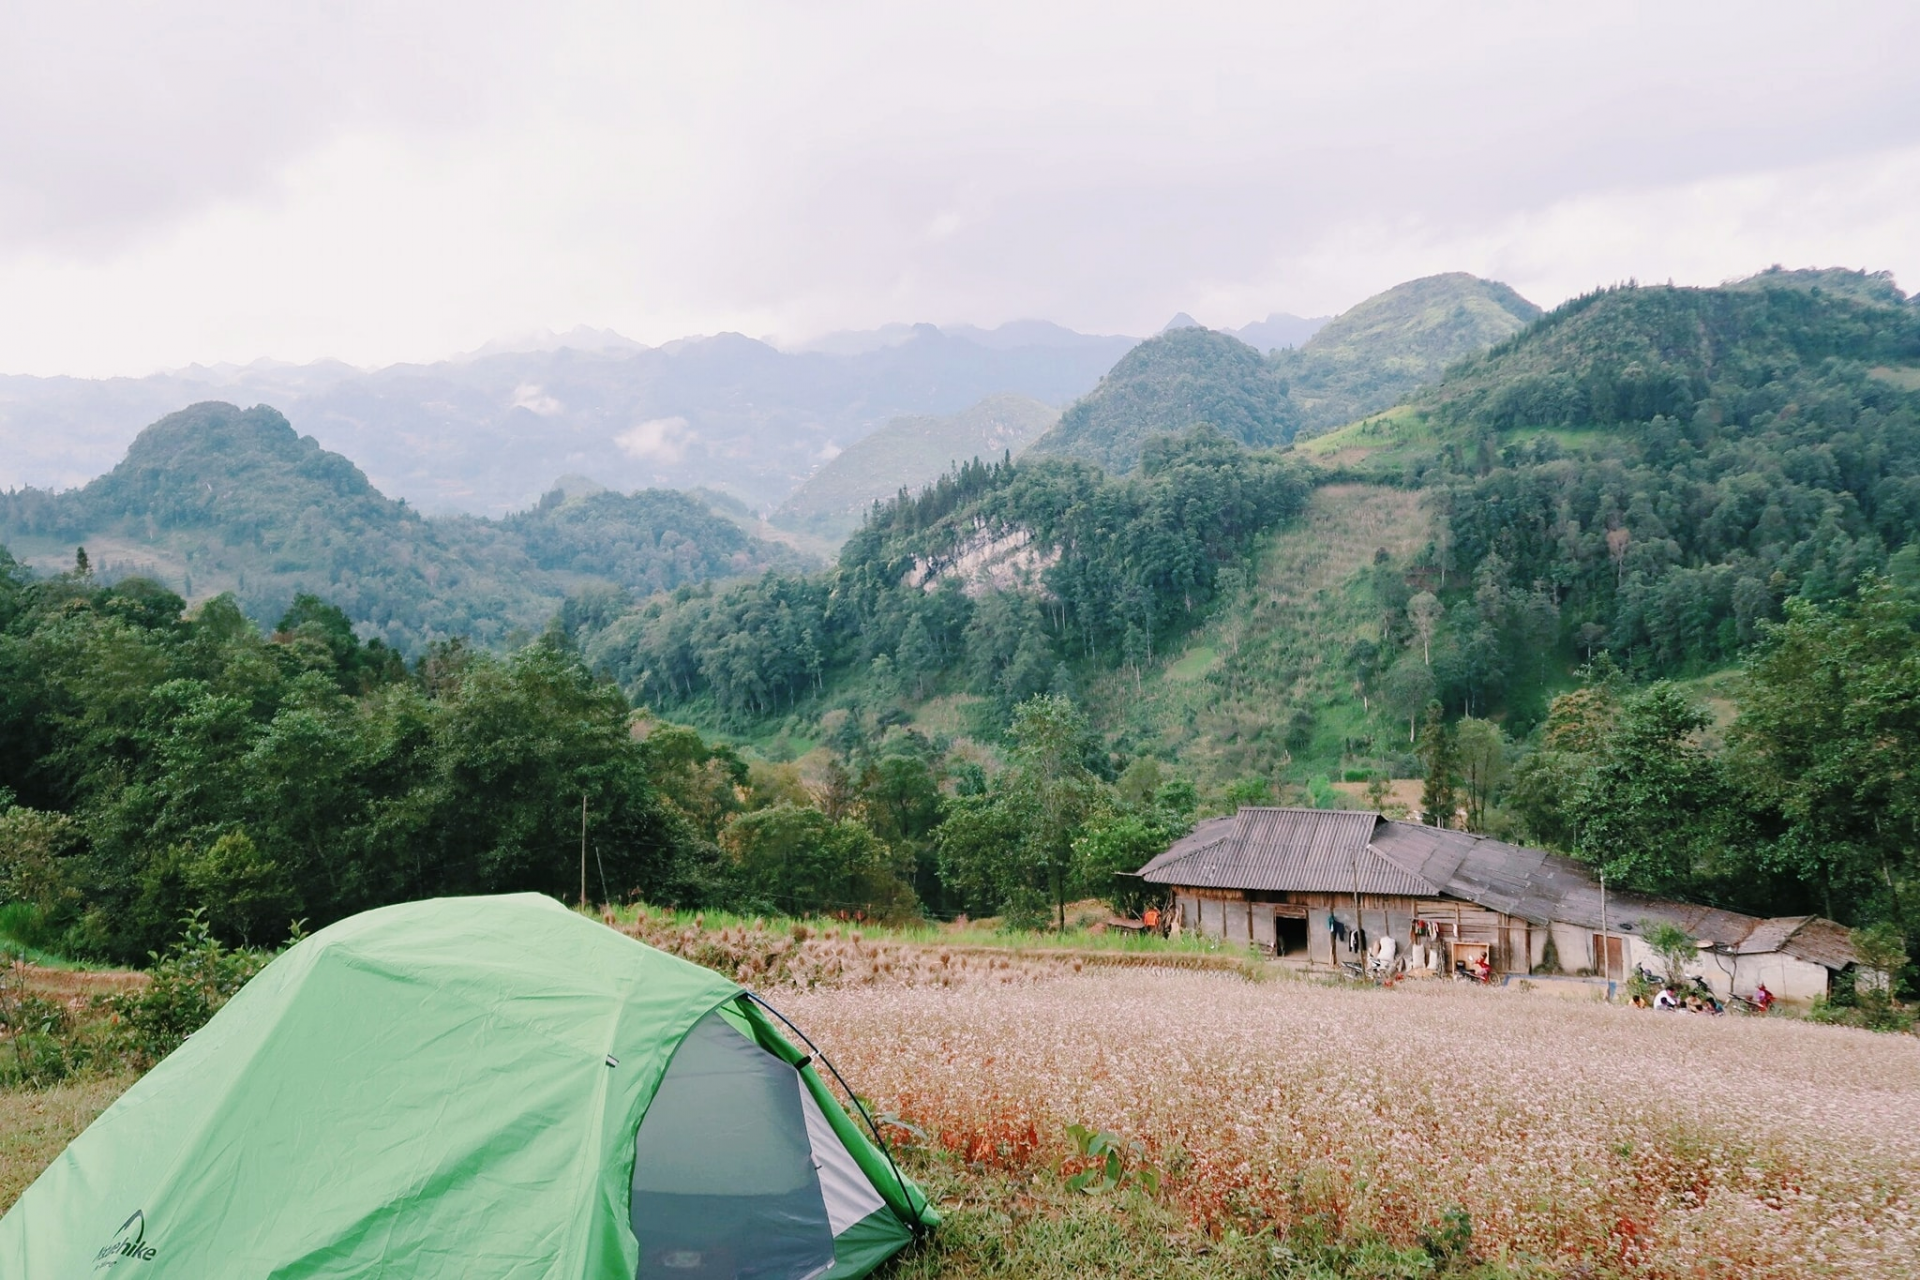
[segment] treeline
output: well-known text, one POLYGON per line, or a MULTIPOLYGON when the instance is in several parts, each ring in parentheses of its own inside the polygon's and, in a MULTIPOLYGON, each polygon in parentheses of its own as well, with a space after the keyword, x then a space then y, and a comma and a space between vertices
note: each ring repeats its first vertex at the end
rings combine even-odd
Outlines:
POLYGON ((1517 743, 1489 719, 1446 720, 1436 702, 1422 718, 1423 820, 1453 825, 1458 814, 1474 829, 1558 849, 1603 866, 1616 885, 1764 914, 1820 914, 1852 924, 1886 923, 1920 945, 1920 940, 1920 655, 1920 548, 1894 556, 1892 577, 1869 578, 1857 598, 1825 606, 1794 600, 1780 623, 1765 624, 1737 682, 1724 690, 1733 714, 1717 716, 1672 682, 1634 685, 1603 651, 1587 669, 1583 686, 1554 699, 1541 725, 1517 743))
POLYGON ((667 708, 707 700, 719 713, 736 718, 781 714, 847 672, 883 696, 958 687, 992 697, 1004 708, 1069 683, 1062 662, 1145 663, 1165 637, 1185 630, 1214 597, 1221 570, 1246 556, 1256 535, 1299 512, 1309 490, 1301 468, 1278 455, 1248 451, 1207 427, 1149 442, 1137 473, 1120 478, 1062 459, 970 464, 918 495, 904 494, 876 509, 845 546, 834 571, 808 576, 775 573, 727 588, 685 588, 610 618, 596 600, 578 600, 565 615, 595 668, 607 670, 640 701, 667 708), (1037 581, 992 590, 956 560, 1002 538, 1030 541, 1037 581))
POLYGON ((147 580, 102 583, 85 570, 34 578, 0 550, 0 931, 15 942, 68 954, 134 963, 200 924, 231 945, 275 945, 297 919, 310 929, 382 903, 448 894, 539 891, 571 901, 584 888, 591 899, 902 917, 928 909, 1039 914, 1063 894, 1117 889, 1112 873, 1181 831, 1194 806, 1191 788, 1160 794, 1151 766, 1134 771, 1129 801, 1069 702, 1038 698, 1015 719, 1013 765, 992 779, 919 734, 841 712, 836 753, 823 778, 803 779, 795 766, 751 763, 692 730, 637 715, 617 685, 592 676, 559 627, 507 658, 441 643, 410 663, 381 641, 362 643, 340 609, 306 595, 265 635, 225 596, 188 611, 180 597, 147 580), (942 835, 956 810, 1021 833, 1014 846, 971 844, 942 835))

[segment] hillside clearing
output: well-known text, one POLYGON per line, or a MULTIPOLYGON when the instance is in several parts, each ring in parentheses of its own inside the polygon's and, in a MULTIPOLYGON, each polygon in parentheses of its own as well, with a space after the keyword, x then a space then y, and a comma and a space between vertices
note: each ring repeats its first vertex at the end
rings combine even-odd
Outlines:
POLYGON ((1244 586, 1156 670, 1143 672, 1138 684, 1125 669, 1105 677, 1089 693, 1088 706, 1116 708, 1115 723, 1142 750, 1187 764, 1206 782, 1257 772, 1274 777, 1297 759, 1336 766, 1348 731, 1359 728, 1366 717, 1342 665, 1345 647, 1357 638, 1378 638, 1378 614, 1360 576, 1383 551, 1394 564, 1406 564, 1428 540, 1430 519, 1418 492, 1381 485, 1342 482, 1316 489, 1302 517, 1259 544, 1249 586, 1244 586), (1304 731, 1295 730, 1289 716, 1297 709, 1306 716, 1304 731))

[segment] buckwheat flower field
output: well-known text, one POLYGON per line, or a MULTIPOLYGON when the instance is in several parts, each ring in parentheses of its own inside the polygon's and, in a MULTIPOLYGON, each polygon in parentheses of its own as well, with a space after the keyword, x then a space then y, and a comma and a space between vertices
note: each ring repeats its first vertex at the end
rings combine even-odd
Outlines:
POLYGON ((1138 1159, 1161 1173, 1160 1194, 1200 1231, 1284 1231, 1310 1220, 1408 1243, 1464 1208, 1477 1250, 1570 1275, 1777 1277, 1920 1275, 1920 1040, 1792 1022, 1642 1012, 1527 993, 1442 987, 1380 991, 1202 973, 1093 970, 1028 981, 937 986, 860 985, 777 997, 878 1109, 920 1131, 891 1130, 977 1167, 1055 1178, 1076 1160, 1067 1125, 1106 1129, 1142 1146, 1138 1159))

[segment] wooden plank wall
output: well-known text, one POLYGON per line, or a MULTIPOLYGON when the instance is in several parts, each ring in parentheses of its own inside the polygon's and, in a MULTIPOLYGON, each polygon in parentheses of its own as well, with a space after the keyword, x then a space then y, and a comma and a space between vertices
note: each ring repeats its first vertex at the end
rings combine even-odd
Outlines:
MULTIPOLYGON (((1174 894, 1183 927, 1242 944, 1253 943, 1272 950, 1275 940, 1274 913, 1306 917, 1309 961, 1322 965, 1360 961, 1361 955, 1337 944, 1326 923, 1329 914, 1351 931, 1355 922, 1355 899, 1351 893, 1304 892, 1261 894, 1230 890, 1182 888, 1174 894)), ((1528 973, 1540 960, 1548 932, 1528 922, 1469 903, 1452 900, 1360 894, 1360 920, 1371 944, 1385 930, 1398 940, 1404 954, 1416 919, 1428 922, 1435 936, 1489 944, 1493 966, 1501 972, 1528 973)))

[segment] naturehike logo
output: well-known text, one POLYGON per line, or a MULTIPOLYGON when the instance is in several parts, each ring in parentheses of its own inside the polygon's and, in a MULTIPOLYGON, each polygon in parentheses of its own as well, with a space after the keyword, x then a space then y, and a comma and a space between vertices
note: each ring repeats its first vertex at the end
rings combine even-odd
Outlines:
POLYGON ((156 1257, 158 1250, 156 1245, 146 1243, 144 1239, 145 1225, 143 1210, 136 1210, 120 1227, 112 1240, 96 1254, 96 1271, 112 1267, 123 1260, 148 1261, 156 1257))

